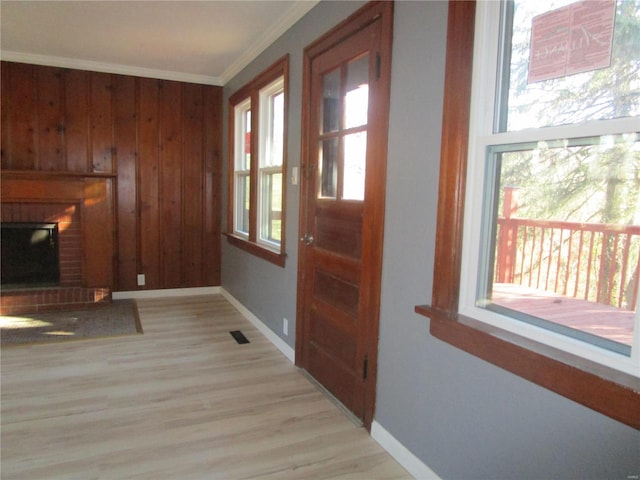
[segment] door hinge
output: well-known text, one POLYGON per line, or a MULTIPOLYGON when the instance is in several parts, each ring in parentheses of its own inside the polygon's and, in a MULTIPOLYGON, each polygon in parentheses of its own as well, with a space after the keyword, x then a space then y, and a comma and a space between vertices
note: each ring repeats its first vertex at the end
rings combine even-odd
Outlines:
POLYGON ((362 376, 363 374, 363 380, 365 380, 367 379, 368 369, 368 358, 365 354, 363 361, 363 371, 362 376))
POLYGON ((380 79, 381 69, 381 58, 379 53, 376 53, 376 63, 375 68, 376 76, 376 80, 378 80, 380 79))

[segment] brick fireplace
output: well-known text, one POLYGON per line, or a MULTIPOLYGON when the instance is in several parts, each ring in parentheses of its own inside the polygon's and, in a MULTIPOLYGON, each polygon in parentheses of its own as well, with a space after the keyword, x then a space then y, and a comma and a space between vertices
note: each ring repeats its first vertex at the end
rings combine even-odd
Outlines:
POLYGON ((58 225, 58 248, 60 280, 57 286, 2 288, 0 314, 10 314, 91 307, 110 302, 111 298, 113 271, 113 218, 111 178, 33 174, 17 172, 2 173, 2 200, 0 220, 4 222, 34 222, 53 223, 58 225))

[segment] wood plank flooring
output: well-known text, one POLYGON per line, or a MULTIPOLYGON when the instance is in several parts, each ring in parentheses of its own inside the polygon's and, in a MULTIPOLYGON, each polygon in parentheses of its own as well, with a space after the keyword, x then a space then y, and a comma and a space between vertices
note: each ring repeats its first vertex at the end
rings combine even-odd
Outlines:
POLYGON ((1 479, 181 479, 404 479, 412 478, 361 428, 356 427, 220 294, 206 296, 137 300, 144 335, 3 348, 1 354, 1 479), (242 330, 252 343, 239 346, 229 334, 230 330, 242 330))

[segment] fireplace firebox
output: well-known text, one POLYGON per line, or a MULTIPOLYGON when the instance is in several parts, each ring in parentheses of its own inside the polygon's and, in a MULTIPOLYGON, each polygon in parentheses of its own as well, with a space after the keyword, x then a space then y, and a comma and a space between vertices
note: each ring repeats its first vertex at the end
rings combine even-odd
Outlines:
POLYGON ((1 236, 1 283, 3 288, 17 288, 51 286, 59 285, 60 281, 59 251, 58 240, 58 223, 50 223, 16 222, 7 223, 3 222, 0 226, 1 236))

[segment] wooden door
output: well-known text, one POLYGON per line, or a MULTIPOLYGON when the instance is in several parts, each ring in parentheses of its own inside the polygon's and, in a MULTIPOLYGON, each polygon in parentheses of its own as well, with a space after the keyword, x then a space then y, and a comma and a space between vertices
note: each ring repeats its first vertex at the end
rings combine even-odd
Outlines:
POLYGON ((297 363, 326 388, 369 427, 374 409, 382 245, 388 114, 392 2, 370 3, 345 22, 305 50, 305 91, 303 119, 303 176, 301 184, 301 212, 298 301, 297 363))

